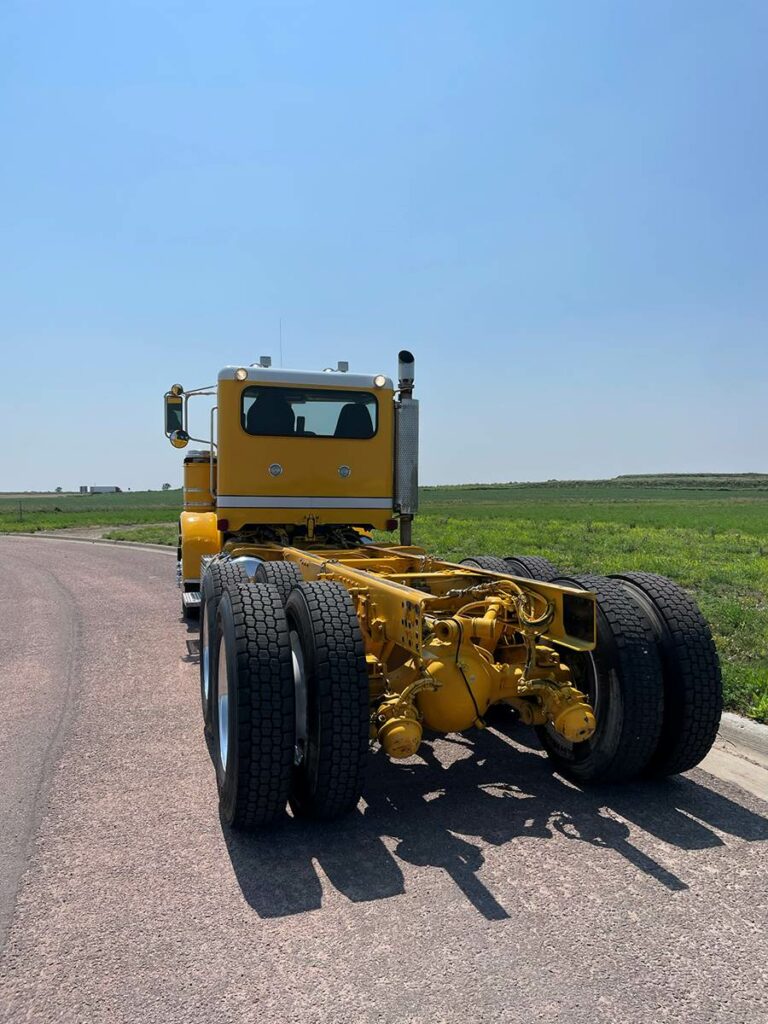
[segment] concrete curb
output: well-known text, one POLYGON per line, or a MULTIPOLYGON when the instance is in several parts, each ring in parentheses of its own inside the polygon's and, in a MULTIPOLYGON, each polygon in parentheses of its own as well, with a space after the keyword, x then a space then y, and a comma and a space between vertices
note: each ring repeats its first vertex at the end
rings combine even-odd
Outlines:
POLYGON ((711 750, 698 767, 721 780, 734 784, 764 801, 768 801, 768 727, 729 712, 724 712, 717 738, 711 750))
POLYGON ((66 536, 58 536, 52 533, 15 531, 6 533, 0 533, 0 538, 7 537, 13 537, 50 540, 102 545, 123 546, 140 550, 159 551, 166 552, 176 557, 176 549, 172 546, 137 542, 66 536))
POLYGON ((734 752, 768 769, 768 726, 740 716, 730 712, 723 712, 718 737, 718 742, 729 748, 734 748, 734 752))

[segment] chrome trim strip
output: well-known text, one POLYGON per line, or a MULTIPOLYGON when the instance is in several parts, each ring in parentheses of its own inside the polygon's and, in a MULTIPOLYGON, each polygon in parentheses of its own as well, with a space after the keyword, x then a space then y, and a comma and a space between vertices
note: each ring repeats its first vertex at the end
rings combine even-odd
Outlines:
POLYGON ((392 498, 345 497, 283 496, 278 497, 258 495, 249 496, 235 495, 218 495, 217 500, 217 508, 242 508, 331 509, 392 509, 393 503, 392 498))

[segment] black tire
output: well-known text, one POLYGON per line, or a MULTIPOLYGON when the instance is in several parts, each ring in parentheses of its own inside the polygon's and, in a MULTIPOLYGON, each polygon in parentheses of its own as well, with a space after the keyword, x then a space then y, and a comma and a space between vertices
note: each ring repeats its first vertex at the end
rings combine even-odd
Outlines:
POLYGON ((561 658, 571 668, 574 685, 587 694, 595 712, 597 729, 589 740, 573 744, 560 737, 551 726, 536 728, 542 744, 560 772, 579 783, 602 782, 624 782, 638 777, 644 772, 656 748, 661 731, 663 708, 663 688, 661 668, 652 631, 646 619, 619 581, 597 576, 558 577, 554 582, 595 592, 597 596, 597 648, 589 653, 560 650, 561 658))
POLYGON ((504 561, 508 567, 507 571, 516 576, 543 582, 551 582, 563 573, 556 566, 547 559, 539 556, 506 556, 504 561))
POLYGON ((213 675, 213 750, 219 796, 220 815, 223 822, 236 829, 249 830, 268 824, 284 812, 289 796, 295 744, 295 713, 294 680, 286 617, 277 590, 271 586, 241 582, 227 583, 218 605, 215 669, 213 675), (226 668, 227 678, 222 678, 221 667, 226 668))
POLYGON ((719 728, 723 702, 721 669, 711 631, 694 600, 679 586, 667 578, 644 572, 628 572, 612 576, 623 583, 631 597, 647 616, 656 638, 662 667, 664 691, 664 714, 660 738, 656 750, 647 767, 646 773, 653 776, 665 776, 686 771, 696 766, 711 749, 719 728))
POLYGON ((211 684, 212 676, 210 655, 216 644, 216 612, 221 595, 228 584, 247 580, 248 576, 241 564, 233 562, 227 557, 219 557, 213 559, 205 569, 201 583, 200 623, 199 638, 199 662, 201 703, 205 733, 210 734, 212 729, 212 713, 211 684))
POLYGON ((463 559, 460 564, 478 568, 492 572, 503 573, 509 575, 511 571, 503 559, 493 556, 484 556, 480 555, 463 559))
POLYGON ((303 661, 306 698, 306 736, 301 763, 295 769, 290 802, 295 815, 319 819, 333 819, 354 809, 361 795, 368 756, 370 724, 369 687, 362 636, 353 602, 347 590, 335 581, 300 583, 291 591, 286 608, 291 643, 298 646, 303 661))
POLYGON ((275 561, 261 562, 255 572, 253 578, 254 582, 267 583, 276 586, 280 594, 283 605, 287 603, 288 597, 295 586, 304 580, 297 565, 292 562, 279 560, 275 561))

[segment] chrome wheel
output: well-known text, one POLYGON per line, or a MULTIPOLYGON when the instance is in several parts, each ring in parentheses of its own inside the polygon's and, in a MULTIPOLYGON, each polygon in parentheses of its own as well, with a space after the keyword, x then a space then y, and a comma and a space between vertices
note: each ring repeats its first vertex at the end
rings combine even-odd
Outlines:
POLYGON ((229 696, 226 646, 223 637, 219 646, 219 653, 217 683, 217 725, 219 760, 222 771, 226 775, 228 753, 228 700, 229 696))
POLYGON ((304 657, 299 636, 295 630, 290 630, 290 643, 294 682, 295 700, 295 731, 294 764, 299 765, 304 757, 307 734, 307 696, 306 675, 304 657))

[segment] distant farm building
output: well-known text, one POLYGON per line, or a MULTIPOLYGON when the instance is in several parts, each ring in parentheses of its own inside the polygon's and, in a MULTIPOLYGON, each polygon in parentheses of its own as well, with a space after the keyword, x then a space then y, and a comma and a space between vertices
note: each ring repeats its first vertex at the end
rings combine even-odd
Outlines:
POLYGON ((93 486, 81 485, 79 489, 79 494, 96 494, 121 493, 122 489, 118 486, 93 486))

